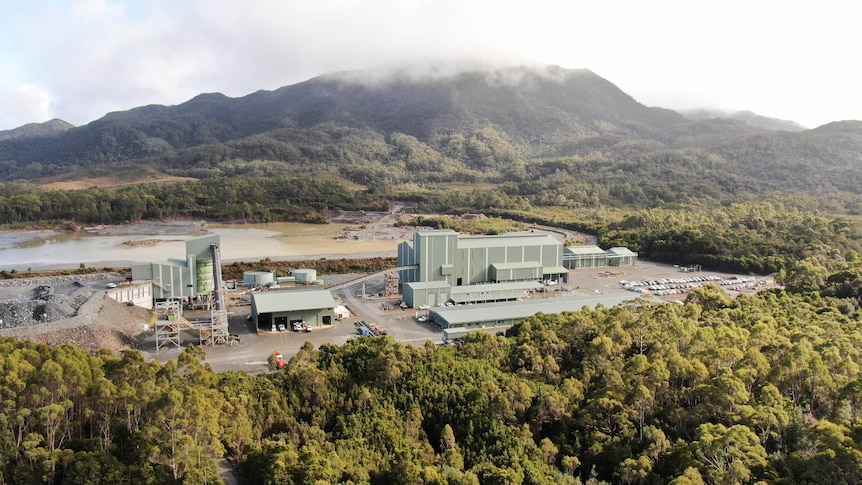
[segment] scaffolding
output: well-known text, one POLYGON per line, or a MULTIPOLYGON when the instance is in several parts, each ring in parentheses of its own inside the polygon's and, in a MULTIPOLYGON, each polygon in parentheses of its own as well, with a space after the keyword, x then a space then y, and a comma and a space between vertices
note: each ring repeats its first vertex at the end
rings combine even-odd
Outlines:
POLYGON ((201 332, 201 343, 207 345, 226 344, 229 340, 229 323, 224 295, 224 290, 222 286, 221 266, 219 248, 215 243, 210 245, 213 263, 213 294, 214 306, 211 311, 211 315, 210 328, 201 332))
POLYGON ((208 300, 213 302, 209 322, 190 322, 182 316, 182 300, 171 300, 156 303, 155 309, 156 315, 155 333, 156 341, 156 351, 169 346, 178 350, 181 346, 181 332, 186 329, 198 332, 199 346, 232 343, 233 339, 229 333, 229 323, 224 294, 221 282, 221 267, 218 247, 215 243, 210 245, 213 258, 213 272, 214 286, 212 294, 208 300))
POLYGON ((395 295, 400 293, 399 288, 399 273, 395 271, 390 271, 385 274, 385 295, 390 296, 395 295))
POLYGON ((155 328, 156 348, 156 352, 166 346, 171 346, 176 349, 180 349, 181 343, 180 332, 183 327, 191 323, 182 318, 182 303, 178 300, 170 300, 163 302, 157 302, 154 309, 156 316, 155 328))

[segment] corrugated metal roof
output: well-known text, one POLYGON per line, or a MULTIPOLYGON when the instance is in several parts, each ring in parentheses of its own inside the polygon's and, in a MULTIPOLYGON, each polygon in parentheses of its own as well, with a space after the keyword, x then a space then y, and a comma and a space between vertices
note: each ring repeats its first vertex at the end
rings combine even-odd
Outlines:
POLYGON ((543 274, 545 275, 560 274, 564 274, 568 273, 568 269, 562 266, 556 266, 552 267, 547 267, 543 268, 543 274))
POLYGON ((251 293, 252 303, 258 313, 268 313, 290 311, 309 310, 330 308, 335 308, 336 304, 332 295, 328 290, 322 289, 311 289, 307 290, 284 290, 270 291, 259 293, 251 293))
POLYGON ((447 235, 458 234, 454 230, 448 229, 421 229, 416 231, 418 233, 422 235, 447 235))
POLYGON ((404 283, 404 285, 409 287, 415 290, 430 289, 440 289, 449 287, 449 284, 445 281, 428 281, 426 282, 414 282, 404 283))
POLYGON ((490 266, 498 270, 515 269, 531 269, 539 267, 540 263, 536 261, 527 261, 525 262, 519 262, 497 263, 492 263, 490 266))
POLYGON ((535 289, 542 288, 541 284, 535 281, 516 281, 514 282, 509 282, 467 285, 469 286, 452 287, 451 291, 451 295, 454 299, 456 295, 479 294, 486 292, 511 291, 516 290, 535 289))
POLYGON ((588 245, 586 246, 570 246, 564 248, 564 255, 568 254, 581 255, 606 255, 606 252, 596 245, 588 245))
MULTIPOLYGON (((588 295, 571 297, 553 297, 541 299, 480 304, 433 308, 429 311, 452 325, 463 325, 502 321, 520 320, 528 318, 540 312, 550 314, 581 310, 584 306, 595 308, 599 303, 609 308, 639 297, 631 295, 588 295)), ((663 301, 649 295, 640 297, 656 303, 664 303, 663 301)))
POLYGON ((614 256, 636 256, 638 254, 625 247, 612 247, 606 251, 614 256))
POLYGON ((500 247, 523 246, 533 246, 554 244, 555 245, 561 245, 562 243, 551 235, 543 233, 531 233, 509 233, 502 235, 468 236, 459 237, 457 243, 457 248, 483 248, 500 247))

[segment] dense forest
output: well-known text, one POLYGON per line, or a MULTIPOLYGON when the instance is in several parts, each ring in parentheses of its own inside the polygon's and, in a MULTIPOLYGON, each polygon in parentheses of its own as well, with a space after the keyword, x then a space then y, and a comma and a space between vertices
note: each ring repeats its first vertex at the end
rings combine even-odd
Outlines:
POLYGON ((56 348, 8 339, 0 341, 0 467, 3 483, 219 483, 215 460, 222 457, 236 466, 249 483, 371 483, 482 484, 613 483, 629 484, 858 483, 862 478, 862 379, 862 338, 858 296, 838 298, 815 291, 768 291, 731 299, 717 286, 692 291, 684 305, 635 302, 624 306, 534 317, 497 337, 481 332, 466 336, 461 345, 405 345, 386 337, 357 338, 343 345, 304 346, 285 368, 264 376, 213 372, 202 364, 203 352, 193 347, 166 364, 144 362, 138 352, 88 354, 69 344, 56 348))

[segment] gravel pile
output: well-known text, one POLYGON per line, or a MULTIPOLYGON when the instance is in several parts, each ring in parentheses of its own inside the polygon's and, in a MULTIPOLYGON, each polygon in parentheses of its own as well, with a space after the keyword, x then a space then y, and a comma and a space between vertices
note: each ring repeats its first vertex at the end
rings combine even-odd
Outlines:
POLYGON ((36 285, 55 285, 61 283, 75 284, 76 282, 81 283, 101 281, 122 277, 117 273, 93 273, 95 274, 72 275, 68 275, 28 278, 16 278, 0 280, 0 288, 29 287, 36 285))
POLYGON ((0 317, 0 335, 45 343, 51 345, 74 344, 84 349, 95 352, 102 348, 113 350, 136 346, 138 335, 142 333, 142 326, 149 323, 150 315, 148 310, 118 302, 108 297, 101 285, 86 285, 87 282, 109 279, 117 279, 118 274, 102 275, 81 275, 9 280, 0 281, 0 317))
POLYGON ((0 329, 14 328, 46 323, 67 319, 76 316, 79 308, 94 295, 95 291, 92 287, 84 287, 72 286, 72 291, 57 292, 53 285, 41 284, 34 287, 29 298, 23 298, 28 294, 24 291, 11 299, 0 302, 0 329))

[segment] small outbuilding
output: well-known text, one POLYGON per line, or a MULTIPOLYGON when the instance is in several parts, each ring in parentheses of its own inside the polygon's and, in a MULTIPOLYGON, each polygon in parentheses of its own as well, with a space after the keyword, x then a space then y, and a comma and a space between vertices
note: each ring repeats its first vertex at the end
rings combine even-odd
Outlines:
POLYGON ((348 320, 351 316, 349 309, 345 305, 340 305, 335 308, 335 316, 337 320, 348 320))

